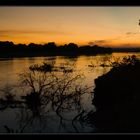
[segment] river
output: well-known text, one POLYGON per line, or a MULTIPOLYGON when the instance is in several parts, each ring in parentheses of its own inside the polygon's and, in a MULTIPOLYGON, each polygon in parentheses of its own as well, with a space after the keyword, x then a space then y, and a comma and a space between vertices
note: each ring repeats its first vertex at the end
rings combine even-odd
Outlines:
MULTIPOLYGON (((74 71, 76 71, 72 74, 78 73, 83 75, 84 77, 83 81, 82 81, 84 85, 87 85, 87 87, 91 87, 89 93, 82 96, 82 105, 85 111, 88 112, 93 111, 91 110, 96 111, 96 108, 92 103, 94 87, 95 88, 94 80, 100 76, 108 72, 111 68, 111 66, 109 66, 109 63, 119 58, 123 58, 125 56, 132 55, 136 55, 139 59, 140 57, 140 53, 114 53, 110 54, 106 54, 91 56, 84 56, 71 57, 57 56, 35 57, 13 58, 1 58, 0 61, 0 89, 2 89, 6 86, 18 86, 19 82, 19 74, 28 69, 30 65, 36 64, 40 64, 43 62, 48 62, 52 61, 54 62, 56 66, 65 64, 66 63, 72 64, 74 67, 74 71)), ((63 128, 59 123, 59 119, 54 112, 50 112, 48 116, 43 116, 42 121, 36 120, 35 123, 29 124, 27 126, 24 130, 23 133, 74 133, 76 132, 71 123, 70 119, 67 120, 69 121, 64 121, 63 128)), ((23 123, 28 121, 27 115, 28 117, 26 110, 15 108, 8 108, 3 111, 0 111, 0 133, 6 133, 7 129, 4 127, 6 126, 15 132, 20 132, 19 129, 25 124, 23 123)), ((94 126, 92 126, 85 124, 86 123, 81 124, 77 122, 76 124, 77 126, 78 132, 85 133, 90 133, 94 132, 94 126)), ((75 114, 74 112, 72 113, 69 112, 65 114, 66 118, 70 118, 71 114, 75 114)), ((22 94, 19 89, 17 93, 16 91, 15 93, 18 97, 22 94)))

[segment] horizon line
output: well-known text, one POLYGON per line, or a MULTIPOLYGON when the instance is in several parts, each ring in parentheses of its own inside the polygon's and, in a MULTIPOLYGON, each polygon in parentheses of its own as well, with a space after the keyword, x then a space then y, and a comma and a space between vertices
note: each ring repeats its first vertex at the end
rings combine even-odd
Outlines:
POLYGON ((131 45, 133 46, 128 46, 132 44, 130 44, 125 46, 125 45, 120 46, 122 45, 118 46, 113 46, 107 45, 109 46, 105 45, 107 46, 103 45, 95 44, 87 44, 89 43, 81 45, 77 43, 73 42, 61 43, 57 43, 54 41, 42 42, 38 43, 40 42, 36 43, 35 42, 23 43, 17 43, 13 41, 9 40, 5 40, 5 41, 0 40, 0 42, 11 42, 15 45, 21 44, 28 45, 32 43, 38 45, 44 45, 50 43, 56 43, 54 44, 58 47, 62 45, 67 45, 71 43, 73 43, 77 45, 78 47, 87 46, 92 46, 90 47, 95 46, 107 48, 118 49, 116 48, 121 49, 119 48, 128 49, 126 48, 131 49, 140 49, 140 45, 138 46, 133 45, 135 46, 131 45))

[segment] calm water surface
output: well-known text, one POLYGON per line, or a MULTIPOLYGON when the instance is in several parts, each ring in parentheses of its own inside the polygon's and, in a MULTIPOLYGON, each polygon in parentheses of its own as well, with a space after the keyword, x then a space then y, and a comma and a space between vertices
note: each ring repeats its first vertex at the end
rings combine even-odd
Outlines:
MULTIPOLYGON (((54 61, 56 66, 67 62, 70 63, 74 64, 74 68, 76 73, 80 73, 81 74, 85 77, 83 81, 84 84, 90 87, 91 94, 84 94, 83 98, 82 99, 82 103, 84 108, 87 112, 91 111, 95 111, 95 107, 92 105, 92 101, 94 88, 95 87, 94 80, 100 76, 108 72, 111 68, 112 67, 106 66, 102 67, 99 65, 103 64, 106 65, 111 61, 120 57, 131 55, 135 54, 139 59, 140 57, 140 53, 112 53, 114 54, 106 55, 87 56, 69 57, 58 56, 46 57, 33 57, 5 59, 0 59, 0 89, 3 89, 6 85, 10 85, 17 86, 19 82, 19 74, 23 72, 24 70, 28 69, 29 66, 35 64, 40 64, 45 61, 48 62, 53 60, 54 61), (90 67, 90 65, 94 65, 96 67, 90 67)), ((35 122, 30 125, 24 127, 26 127, 23 132, 28 133, 70 133, 75 132, 75 130, 71 124, 70 117, 74 116, 75 112, 69 112, 65 114, 65 118, 70 121, 65 121, 65 123, 63 127, 59 127, 59 119, 54 112, 50 112, 48 116, 46 116, 41 120, 43 121, 39 120, 33 121, 35 122)), ((0 133, 4 133, 7 132, 4 126, 6 125, 7 126, 16 132, 19 132, 20 127, 24 125, 24 121, 28 121, 27 116, 28 110, 12 108, 9 108, 3 111, 0 111, 0 133), (25 117, 26 119, 23 118, 25 117)), ((94 126, 91 127, 90 125, 77 123, 76 126, 79 132, 85 132, 91 133, 89 132, 94 132, 94 126)), ((23 93, 19 90, 14 93, 18 96, 19 96, 23 93)))

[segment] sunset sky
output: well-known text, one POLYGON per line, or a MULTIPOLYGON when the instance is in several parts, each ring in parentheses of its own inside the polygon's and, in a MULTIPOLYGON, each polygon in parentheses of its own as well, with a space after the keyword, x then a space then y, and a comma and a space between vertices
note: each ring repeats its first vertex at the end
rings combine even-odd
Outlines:
POLYGON ((111 47, 120 46, 124 46, 122 47, 131 46, 129 47, 136 46, 140 46, 140 26, 138 25, 140 17, 140 7, 96 7, 92 6, 86 7, 73 7, 60 7, 56 6, 52 7, 50 6, 42 7, 44 6, 33 7, 35 6, 29 7, 25 7, 21 6, 17 7, 10 7, 0 6, 0 41, 12 41, 15 43, 25 43, 27 44, 31 42, 38 43, 56 42, 57 45, 61 44, 73 42, 79 44, 77 45, 95 44, 103 46, 113 46, 111 47))

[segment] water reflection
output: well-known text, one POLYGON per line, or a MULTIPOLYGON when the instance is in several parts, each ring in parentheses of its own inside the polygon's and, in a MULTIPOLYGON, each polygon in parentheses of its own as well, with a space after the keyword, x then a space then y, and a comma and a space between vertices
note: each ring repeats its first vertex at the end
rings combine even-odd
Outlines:
MULTIPOLYGON (((26 94, 23 96, 21 96, 21 100, 14 99, 11 89, 14 87, 10 88, 7 87, 3 90, 4 94, 4 100, 2 97, 1 100, 0 105, 5 107, 3 108, 5 109, 9 107, 12 108, 21 108, 21 117, 18 116, 17 118, 20 119, 23 124, 20 123, 20 127, 19 132, 24 132, 26 131, 30 132, 30 127, 34 124, 35 120, 40 120, 40 121, 39 125, 42 121, 41 120, 42 117, 47 119, 48 114, 53 113, 56 118, 55 122, 59 123, 58 126, 57 132, 60 132, 61 128, 65 133, 67 129, 65 129, 67 121, 71 123, 71 127, 70 131, 77 132, 79 132, 79 129, 76 124, 83 116, 83 115, 88 113, 83 107, 82 103, 81 105, 82 99, 82 95, 86 94, 90 94, 90 89, 93 87, 87 87, 86 85, 82 84, 83 79, 82 75, 71 72, 71 73, 64 71, 58 71, 58 73, 57 74, 53 72, 53 68, 50 72, 46 67, 38 66, 38 68, 35 64, 31 69, 20 74, 21 81, 21 85, 23 86, 25 90, 23 92, 26 94), (26 127, 27 125, 27 130, 26 129, 25 125, 26 127)), ((8 127, 8 125, 4 125, 4 128, 10 133, 17 132, 17 130, 13 130, 13 129, 8 127)), ((31 132, 36 132, 32 126, 31 132)), ((51 126, 51 122, 49 122, 49 126, 51 126)), ((40 126, 36 125, 36 127, 40 128, 40 126)), ((43 66, 46 65, 46 63, 43 63, 43 66)), ((55 123, 55 128, 57 127, 55 123)), ((39 132, 42 131, 42 130, 39 130, 39 132)), ((44 124, 44 119, 43 122, 44 124)))
MULTIPOLYGON (((92 99, 94 96, 93 92, 94 86, 94 79, 106 73, 110 70, 109 62, 118 57, 122 57, 128 54, 124 53, 115 53, 111 55, 83 56, 76 57, 72 58, 58 56, 48 57, 20 58, 16 59, 0 61, 0 85, 2 90, 4 90, 0 92, 0 132, 17 133, 36 133, 45 133, 62 132, 66 133, 75 132, 94 132, 94 126, 91 126, 84 121, 86 114, 92 110, 95 111, 95 108, 92 104, 92 99), (54 67, 61 70, 54 71, 51 73, 41 73, 32 71, 31 73, 25 73, 22 78, 25 84, 18 85, 19 80, 18 74, 23 72, 24 69, 26 72, 30 65, 40 64, 45 61, 50 62, 54 61, 54 67), (64 70, 64 66, 68 66, 73 67, 73 71, 69 73, 64 70), (88 67, 91 63, 96 67, 88 67), (12 86, 12 88, 7 86, 5 88, 5 84, 12 86), (10 118, 6 117, 10 115, 10 118)), ((140 54, 136 54, 140 59, 140 54)))

